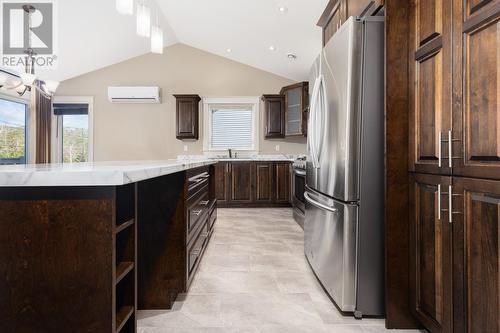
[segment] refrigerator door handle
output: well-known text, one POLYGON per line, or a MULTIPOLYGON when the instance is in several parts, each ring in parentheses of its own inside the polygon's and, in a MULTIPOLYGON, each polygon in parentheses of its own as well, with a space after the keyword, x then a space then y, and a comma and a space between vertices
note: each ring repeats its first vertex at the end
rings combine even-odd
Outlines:
POLYGON ((305 192, 304 195, 304 196, 306 200, 307 201, 313 205, 321 209, 326 210, 333 213, 338 213, 338 209, 325 205, 315 200, 310 197, 309 193, 305 192))
POLYGON ((309 131, 311 137, 310 144, 310 150, 314 168, 319 169, 319 153, 321 141, 322 141, 323 131, 319 131, 324 128, 324 122, 322 118, 318 117, 320 112, 326 112, 322 109, 322 105, 324 108, 326 101, 326 95, 324 89, 324 78, 321 73, 316 79, 313 90, 312 95, 310 117, 310 123, 311 127, 309 131))

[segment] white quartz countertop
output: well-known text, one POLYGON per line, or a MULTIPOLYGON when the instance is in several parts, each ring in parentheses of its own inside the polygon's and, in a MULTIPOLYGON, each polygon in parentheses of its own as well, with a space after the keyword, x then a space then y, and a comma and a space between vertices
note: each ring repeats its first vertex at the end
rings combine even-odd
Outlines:
POLYGON ((217 160, 209 159, 194 159, 192 160, 177 160, 143 161, 100 162, 88 163, 64 164, 38 164, 16 165, 0 166, 0 187, 33 187, 56 186, 110 186, 123 185, 170 174, 190 169, 217 163, 217 160))

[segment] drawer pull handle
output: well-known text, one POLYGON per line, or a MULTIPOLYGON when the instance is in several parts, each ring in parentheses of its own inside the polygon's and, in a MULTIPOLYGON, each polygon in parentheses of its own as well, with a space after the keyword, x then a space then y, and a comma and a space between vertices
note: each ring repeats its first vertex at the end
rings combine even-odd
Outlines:
POLYGON ((202 212, 204 210, 195 210, 197 211, 193 211, 193 214, 197 216, 199 216, 202 212))
POLYGON ((209 202, 208 200, 204 200, 206 201, 201 201, 200 204, 202 204, 204 206, 208 206, 209 202))

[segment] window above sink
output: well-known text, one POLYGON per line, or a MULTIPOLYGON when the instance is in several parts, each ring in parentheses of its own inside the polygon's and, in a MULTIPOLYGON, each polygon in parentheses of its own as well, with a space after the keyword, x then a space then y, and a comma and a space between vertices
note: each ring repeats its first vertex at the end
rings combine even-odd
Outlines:
POLYGON ((230 149, 235 152, 240 151, 247 153, 257 152, 259 148, 259 125, 260 99, 257 97, 224 97, 220 98, 203 98, 203 114, 204 124, 203 139, 204 151, 207 153, 214 153, 219 155, 226 152, 230 149))

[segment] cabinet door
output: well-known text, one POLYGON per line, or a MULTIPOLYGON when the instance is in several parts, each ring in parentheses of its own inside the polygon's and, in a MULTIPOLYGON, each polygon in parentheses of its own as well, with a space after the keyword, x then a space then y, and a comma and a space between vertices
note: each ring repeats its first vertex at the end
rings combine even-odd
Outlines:
POLYGON ((412 0, 410 32, 410 55, 409 59, 410 77, 410 129, 409 166, 411 171, 441 174, 451 174, 448 157, 448 145, 444 142, 448 139, 451 128, 451 89, 450 85, 452 74, 451 51, 451 15, 443 13, 451 13, 451 0, 428 1, 424 0, 412 0))
POLYGON ((285 136, 305 136, 307 132, 307 112, 309 105, 308 82, 302 82, 286 87, 284 87, 281 92, 285 97, 285 117, 286 121, 285 132, 285 136))
POLYGON ((275 164, 275 203, 290 203, 290 188, 291 180, 290 163, 279 162, 275 164))
POLYGON ((500 209, 500 181, 492 181, 454 177, 453 194, 454 192, 453 208, 454 252, 454 278, 455 332, 462 333, 499 332, 500 328, 500 273, 499 236, 500 227, 499 223, 500 209))
POLYGON ((215 197, 217 200, 219 206, 223 206, 227 205, 229 196, 229 188, 228 184, 229 180, 228 176, 229 172, 229 162, 220 162, 215 165, 214 176, 214 187, 215 197))
POLYGON ((263 99, 265 106, 265 138, 283 138, 285 135, 285 105, 284 96, 280 95, 264 95, 263 99))
POLYGON ((259 203, 271 203, 273 200, 273 163, 255 163, 255 178, 256 182, 255 191, 255 201, 259 203))
POLYGON ((199 105, 200 97, 197 95, 174 95, 176 98, 176 139, 198 139, 199 133, 199 105))
POLYGON ((454 174, 473 177, 500 179, 500 0, 468 0, 464 1, 455 1, 454 30, 454 42, 455 46, 454 59, 455 68, 453 81, 454 103, 453 136, 454 174))
POLYGON ((253 199, 252 191, 253 177, 252 162, 231 162, 230 165, 230 198, 231 204, 245 204, 252 203, 253 199))
POLYGON ((383 6, 384 2, 383 0, 346 0, 347 12, 347 18, 354 16, 359 17, 372 15, 376 12, 383 6))
POLYGON ((317 24, 319 26, 323 29, 323 46, 327 44, 328 42, 338 29, 342 23, 346 21, 346 3, 345 5, 346 0, 330 0, 322 15, 319 20, 317 24))
POLYGON ((451 178, 442 176, 415 174, 410 176, 410 220, 411 224, 410 233, 410 265, 411 309, 418 320, 431 332, 452 332, 452 240, 452 226, 448 221, 445 199, 444 194, 451 184, 451 178))

